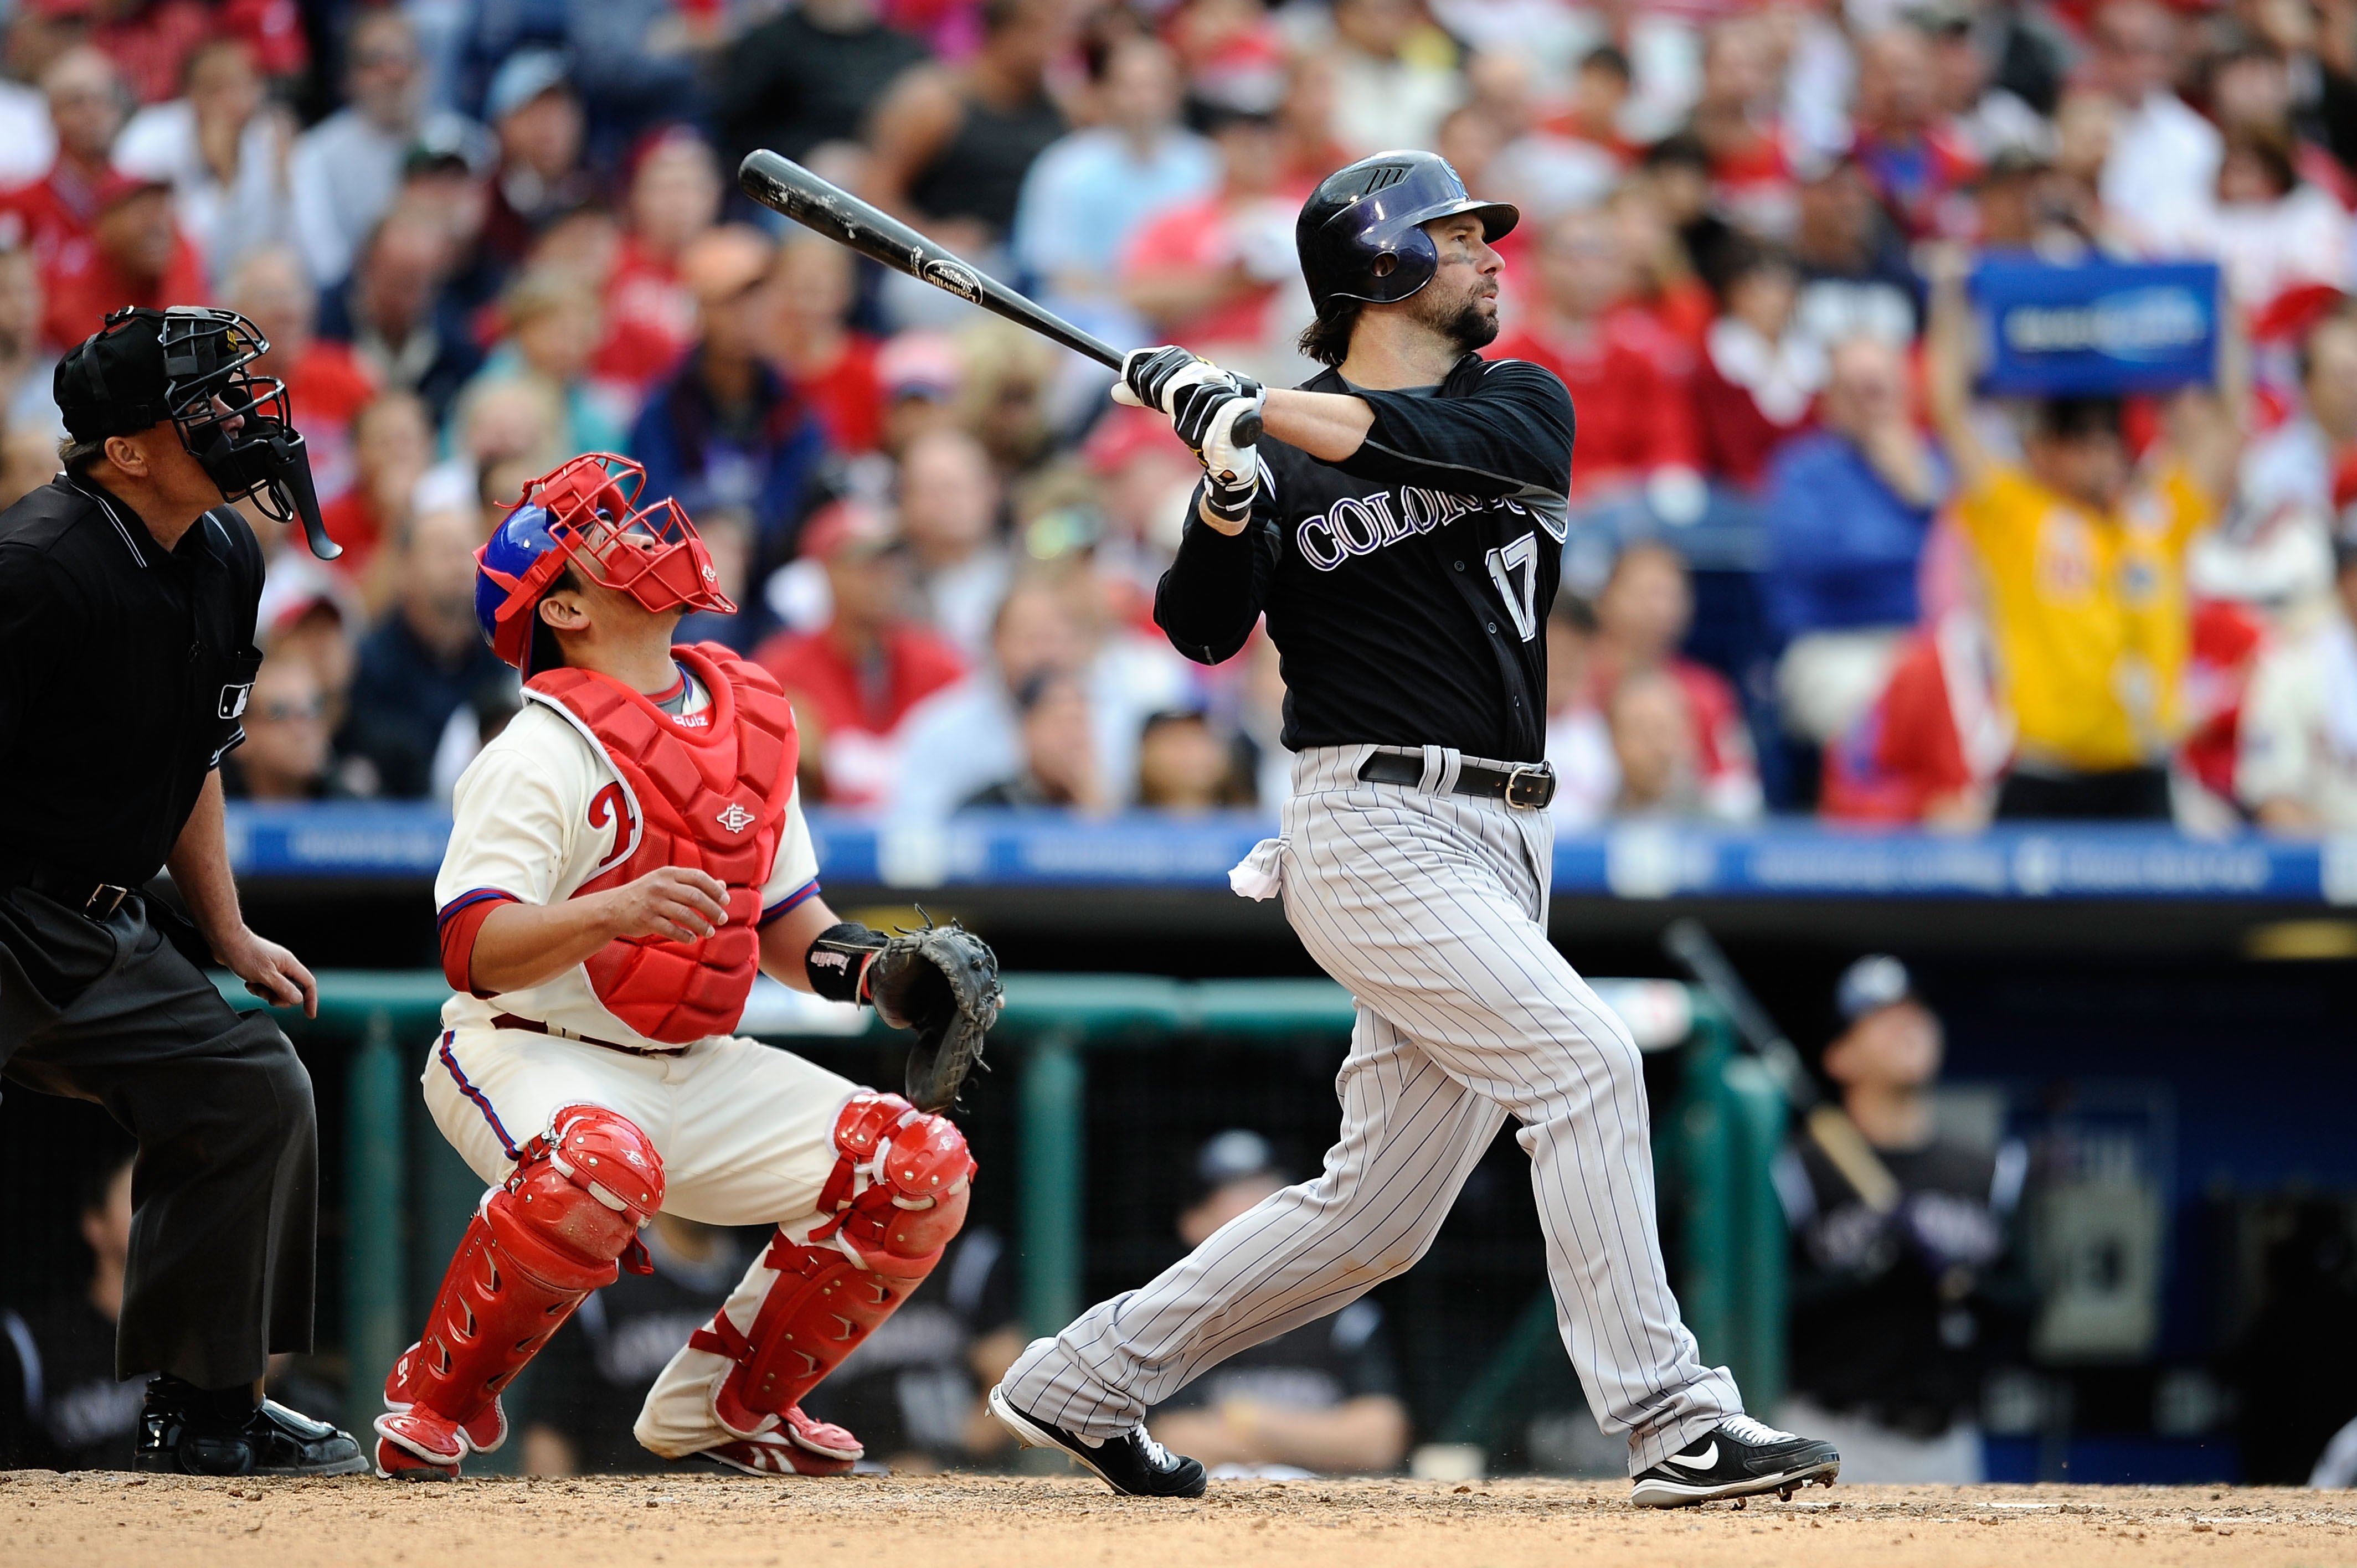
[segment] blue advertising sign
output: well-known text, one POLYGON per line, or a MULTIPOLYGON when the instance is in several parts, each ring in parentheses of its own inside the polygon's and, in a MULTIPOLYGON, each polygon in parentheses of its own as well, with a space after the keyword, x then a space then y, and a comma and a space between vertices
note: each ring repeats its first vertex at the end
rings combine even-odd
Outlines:
POLYGON ((2093 263, 2061 266, 2030 259, 1984 260, 1970 278, 1970 289, 1986 343, 1982 389, 1998 395, 2112 395, 2164 391, 2214 381, 2219 328, 2220 270, 2212 263, 2093 263))

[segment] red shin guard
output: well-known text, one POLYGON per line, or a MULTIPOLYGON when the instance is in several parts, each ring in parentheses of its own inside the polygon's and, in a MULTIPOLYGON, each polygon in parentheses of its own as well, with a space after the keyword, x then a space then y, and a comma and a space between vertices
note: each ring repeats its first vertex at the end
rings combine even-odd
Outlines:
POLYGON ((429 1469, 450 1475, 467 1453, 492 1451, 507 1435, 498 1395, 590 1292, 616 1279, 619 1259, 637 1248, 636 1230, 661 1208, 662 1179, 659 1157, 642 1133, 625 1118, 599 1108, 576 1105, 556 1112, 549 1131, 524 1149, 510 1179, 485 1197, 443 1280, 420 1341, 401 1357, 385 1385, 387 1413, 377 1420, 380 1467, 389 1473, 429 1469))
POLYGON ((798 1403, 924 1281, 963 1221, 974 1165, 958 1129, 944 1118, 917 1112, 902 1098, 863 1091, 846 1102, 834 1129, 838 1165, 821 1194, 820 1212, 831 1215, 801 1243, 780 1232, 762 1262, 776 1273, 748 1330, 740 1330, 724 1310, 690 1338, 692 1347, 726 1357, 735 1363, 714 1389, 714 1410, 720 1425, 741 1439, 757 1438, 783 1423, 783 1435, 816 1454, 837 1455, 823 1429, 800 1413, 798 1403))

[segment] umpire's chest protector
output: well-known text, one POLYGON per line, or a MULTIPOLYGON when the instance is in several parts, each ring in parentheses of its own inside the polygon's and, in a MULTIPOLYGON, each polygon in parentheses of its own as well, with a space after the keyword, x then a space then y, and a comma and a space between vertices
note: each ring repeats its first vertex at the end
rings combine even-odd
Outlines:
POLYGON ((576 670, 546 671, 529 681, 530 690, 562 705, 596 740, 619 781, 611 800, 602 792, 591 809, 592 820, 620 818, 622 850, 573 896, 601 892, 669 865, 704 870, 727 886, 727 919, 711 936, 689 944, 657 936, 617 939, 587 961, 587 975, 601 1004, 640 1035, 674 1045, 731 1032, 741 1016, 758 968, 760 890, 770 872, 797 775, 798 742, 791 706, 770 676, 715 643, 673 649, 673 656, 709 693, 710 706, 682 720, 609 676, 576 670))

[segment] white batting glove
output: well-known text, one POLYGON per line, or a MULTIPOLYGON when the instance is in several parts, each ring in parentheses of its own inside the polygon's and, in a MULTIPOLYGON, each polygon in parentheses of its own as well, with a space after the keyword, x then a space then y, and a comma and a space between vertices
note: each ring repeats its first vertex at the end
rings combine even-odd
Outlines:
POLYGON ((1168 414, 1173 413, 1175 395, 1186 387, 1216 382, 1227 383, 1233 392, 1236 378, 1180 347, 1164 346, 1132 350, 1125 356, 1121 379, 1113 391, 1114 401, 1125 405, 1150 408, 1168 414))

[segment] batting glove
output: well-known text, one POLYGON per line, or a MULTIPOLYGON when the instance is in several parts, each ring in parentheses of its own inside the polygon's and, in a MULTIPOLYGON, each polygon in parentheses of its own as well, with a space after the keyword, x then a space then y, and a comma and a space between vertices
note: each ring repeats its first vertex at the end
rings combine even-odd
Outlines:
POLYGON ((1241 482, 1231 483, 1207 471, 1200 505, 1201 515, 1209 525, 1230 536, 1240 533, 1250 521, 1252 505, 1258 492, 1259 473, 1255 453, 1246 447, 1245 456, 1252 459, 1250 475, 1241 482))
POLYGON ((1167 414, 1174 413, 1173 397, 1184 387, 1205 383, 1222 383, 1233 390, 1234 377, 1181 348, 1163 346, 1132 350, 1125 356, 1121 382, 1113 389, 1114 401, 1126 405, 1151 408, 1167 414))

